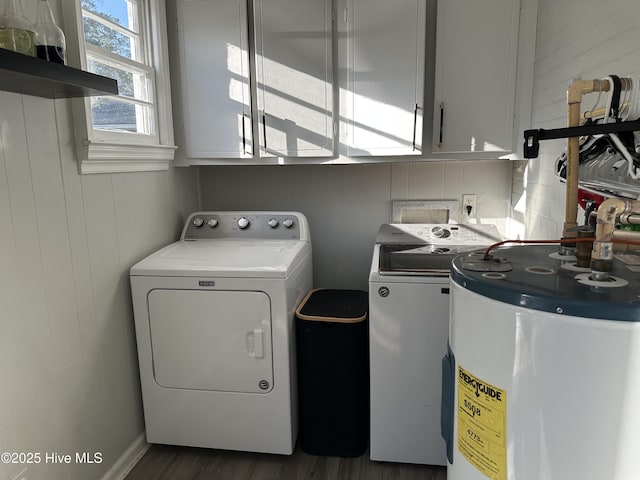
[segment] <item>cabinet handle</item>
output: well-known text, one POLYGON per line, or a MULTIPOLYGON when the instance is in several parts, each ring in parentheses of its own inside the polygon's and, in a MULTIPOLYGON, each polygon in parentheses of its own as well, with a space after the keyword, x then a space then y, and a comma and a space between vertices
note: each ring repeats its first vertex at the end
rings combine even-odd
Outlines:
POLYGON ((242 149, 243 155, 246 155, 246 128, 245 126, 246 116, 244 113, 242 116, 242 149))
POLYGON ((414 104, 414 115, 413 134, 412 151, 416 151, 416 138, 417 124, 418 104, 414 104))
POLYGON ((266 114, 267 113, 263 112, 262 117, 263 134, 264 140, 264 148, 266 151, 267 147, 267 138, 266 119, 266 114))
POLYGON ((438 147, 442 149, 443 139, 443 133, 444 113, 444 104, 442 101, 440 104, 440 119, 439 128, 440 126, 439 133, 439 140, 438 147))

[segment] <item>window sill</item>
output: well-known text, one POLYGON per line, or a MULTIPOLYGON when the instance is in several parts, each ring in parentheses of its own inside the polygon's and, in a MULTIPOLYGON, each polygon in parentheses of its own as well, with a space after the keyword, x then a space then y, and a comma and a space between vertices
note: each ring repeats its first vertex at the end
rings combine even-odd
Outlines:
POLYGON ((146 171, 161 171, 168 170, 170 162, 174 159, 174 154, 177 147, 168 145, 139 145, 112 143, 99 143, 87 141, 80 147, 79 158, 79 174, 139 172, 146 171))

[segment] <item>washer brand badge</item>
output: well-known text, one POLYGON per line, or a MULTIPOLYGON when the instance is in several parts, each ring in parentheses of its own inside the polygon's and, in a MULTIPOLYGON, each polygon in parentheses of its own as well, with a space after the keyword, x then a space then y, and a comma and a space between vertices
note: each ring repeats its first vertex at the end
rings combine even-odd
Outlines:
POLYGON ((378 291, 379 295, 384 298, 388 296, 390 292, 389 288, 385 286, 383 286, 378 289, 378 291))
POLYGON ((199 281, 199 286, 204 287, 215 287, 215 281, 199 281))

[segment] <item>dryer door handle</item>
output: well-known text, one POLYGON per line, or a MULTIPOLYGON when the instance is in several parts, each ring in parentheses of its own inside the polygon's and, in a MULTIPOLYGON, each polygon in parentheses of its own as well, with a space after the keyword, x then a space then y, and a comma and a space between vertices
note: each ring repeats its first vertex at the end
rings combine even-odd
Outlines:
POLYGON ((255 358, 264 358, 264 331, 261 329, 255 329, 246 333, 246 348, 249 355, 255 358))

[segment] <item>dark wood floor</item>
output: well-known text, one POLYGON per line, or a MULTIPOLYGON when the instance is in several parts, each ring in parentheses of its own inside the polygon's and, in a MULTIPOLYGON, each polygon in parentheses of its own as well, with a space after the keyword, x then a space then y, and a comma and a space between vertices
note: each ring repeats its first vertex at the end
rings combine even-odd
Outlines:
POLYGON ((292 456, 287 456, 170 446, 153 445, 141 460, 128 475, 125 480, 271 480, 330 480, 387 480, 391 479, 404 480, 446 480, 446 468, 370 461, 367 453, 357 458, 349 458, 314 456, 306 454, 298 447, 292 456))

